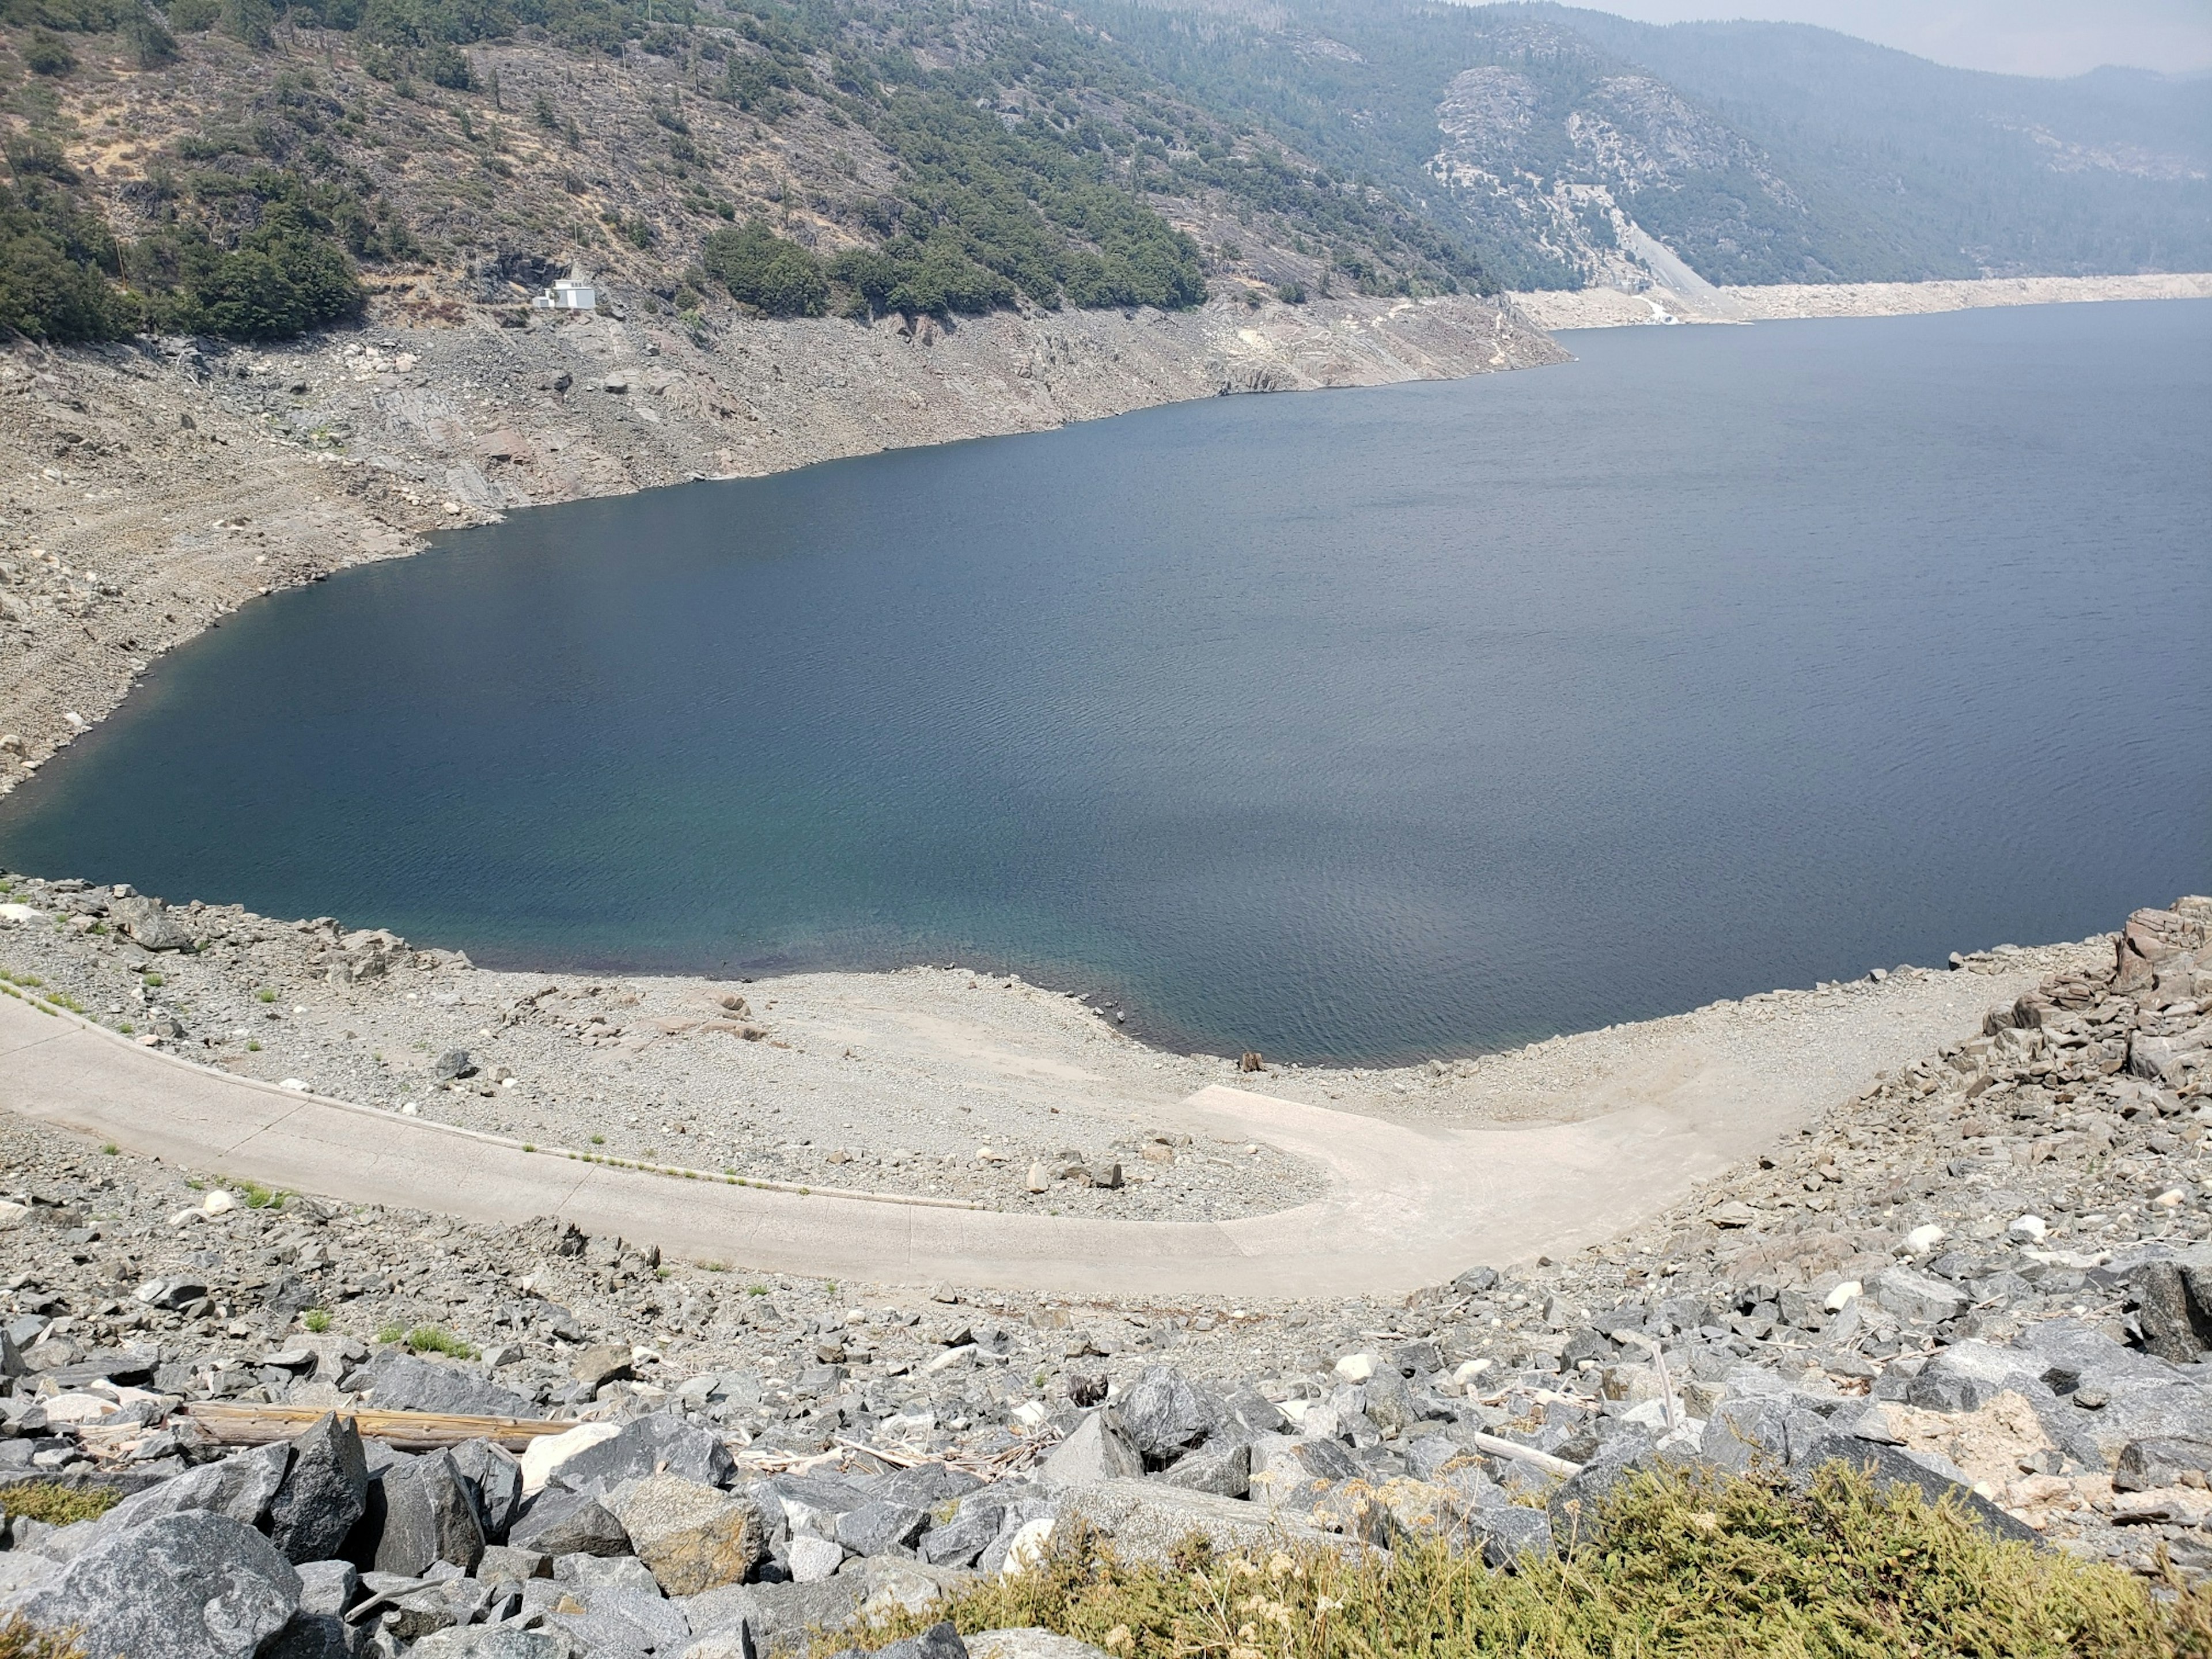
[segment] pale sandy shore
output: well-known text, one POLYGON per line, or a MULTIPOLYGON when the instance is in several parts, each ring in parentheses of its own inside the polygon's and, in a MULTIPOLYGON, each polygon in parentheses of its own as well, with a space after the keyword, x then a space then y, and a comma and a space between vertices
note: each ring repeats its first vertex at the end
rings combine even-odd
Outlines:
POLYGON ((1530 322, 1546 331, 1663 323, 1713 323, 1819 318, 1898 316, 1995 307, 2142 300, 2212 298, 2212 272, 2078 277, 2028 277, 1970 281, 1817 285, 1802 284, 1721 288, 1702 295, 1686 295, 1660 287, 1633 295, 1609 288, 1515 294, 1511 300, 1530 322))

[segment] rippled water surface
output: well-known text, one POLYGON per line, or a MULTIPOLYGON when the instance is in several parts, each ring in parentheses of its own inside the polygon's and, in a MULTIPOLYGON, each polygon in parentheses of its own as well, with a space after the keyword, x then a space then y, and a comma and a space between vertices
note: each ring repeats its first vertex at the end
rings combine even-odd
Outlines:
POLYGON ((0 810, 0 862, 401 931, 495 963, 747 971, 930 960, 994 963, 1127 1003, 1142 1030, 1211 1048, 1369 1060, 1462 1051, 2004 941, 2078 937, 2212 880, 2212 311, 2193 301, 1568 336, 1573 365, 1450 384, 1188 404, 1071 428, 541 510, 254 605, 161 665, 128 706, 0 810))

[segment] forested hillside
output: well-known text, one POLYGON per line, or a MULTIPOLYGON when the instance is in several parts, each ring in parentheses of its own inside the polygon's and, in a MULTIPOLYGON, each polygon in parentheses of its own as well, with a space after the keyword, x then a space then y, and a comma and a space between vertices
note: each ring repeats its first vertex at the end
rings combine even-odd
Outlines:
POLYGON ((951 315, 1012 307, 1189 307, 1212 296, 1295 302, 1338 287, 1404 296, 1640 278, 1620 240, 1632 225, 1658 236, 1713 282, 1830 281, 2212 266, 2212 82, 2109 73, 2059 83, 1960 73, 1817 30, 1759 24, 1652 28, 1564 8, 1310 0, 1237 9, 1099 0, 6 0, 0 6, 0 329, 61 340, 155 330, 268 339, 354 318, 379 294, 432 316, 510 305, 579 264, 629 302, 695 320, 736 306, 775 314, 951 315))

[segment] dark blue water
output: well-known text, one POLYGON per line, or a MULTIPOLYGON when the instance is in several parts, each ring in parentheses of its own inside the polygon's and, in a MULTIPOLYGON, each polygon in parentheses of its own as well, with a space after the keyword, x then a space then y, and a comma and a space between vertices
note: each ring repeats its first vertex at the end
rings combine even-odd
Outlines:
POLYGON ((1076 428, 538 511, 254 606, 159 667, 126 708, 15 795, 0 821, 0 862, 404 931, 495 963, 749 971, 928 960, 994 963, 1127 1003, 1152 1034, 1215 1049, 1369 1060, 1462 1051, 2000 942, 2081 936, 2212 879, 2212 304, 2170 302, 1574 336, 1572 366, 1450 384, 1190 404, 1076 428))

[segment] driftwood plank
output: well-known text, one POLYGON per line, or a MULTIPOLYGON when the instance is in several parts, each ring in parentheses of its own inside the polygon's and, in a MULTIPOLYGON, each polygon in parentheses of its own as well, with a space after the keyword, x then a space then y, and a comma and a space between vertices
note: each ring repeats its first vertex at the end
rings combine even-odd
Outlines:
MULTIPOLYGON (((511 1450, 523 1449, 536 1438, 562 1433, 577 1427, 575 1423, 408 1411, 337 1408, 336 1415, 352 1421, 362 1436, 402 1448, 432 1449, 458 1445, 473 1439, 488 1438, 511 1450)), ((292 1437, 329 1413, 317 1408, 211 1402, 190 1404, 179 1411, 222 1444, 256 1445, 292 1437)))

